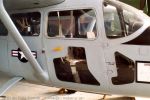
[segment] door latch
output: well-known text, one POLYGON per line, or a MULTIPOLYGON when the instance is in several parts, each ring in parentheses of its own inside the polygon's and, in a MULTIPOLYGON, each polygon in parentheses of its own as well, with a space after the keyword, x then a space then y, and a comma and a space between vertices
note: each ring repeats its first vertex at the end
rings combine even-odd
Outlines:
POLYGON ((115 65, 115 62, 106 62, 107 65, 115 65))

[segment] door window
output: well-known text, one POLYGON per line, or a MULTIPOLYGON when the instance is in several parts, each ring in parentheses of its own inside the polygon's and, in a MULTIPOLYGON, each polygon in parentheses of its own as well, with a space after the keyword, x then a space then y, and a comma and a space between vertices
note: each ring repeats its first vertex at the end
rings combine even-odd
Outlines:
POLYGON ((135 73, 134 62, 130 59, 122 54, 118 52, 115 52, 115 56, 117 71, 117 75, 118 73, 117 77, 113 77, 112 79, 112 83, 115 85, 120 85, 133 83, 135 79, 134 78, 135 73))
POLYGON ((89 70, 88 67, 86 56, 85 49, 82 47, 69 47, 68 50, 68 55, 64 57, 58 58, 56 58, 52 61, 54 61, 54 65, 57 78, 62 81, 72 82, 77 83, 83 84, 96 85, 100 85, 100 84, 95 78, 89 70))
POLYGON ((81 10, 74 10, 62 11, 50 12, 48 16, 48 25, 47 32, 49 37, 53 37, 70 38, 89 38, 91 39, 96 38, 97 34, 96 27, 96 17, 94 11, 95 10, 87 9, 83 9, 81 10))

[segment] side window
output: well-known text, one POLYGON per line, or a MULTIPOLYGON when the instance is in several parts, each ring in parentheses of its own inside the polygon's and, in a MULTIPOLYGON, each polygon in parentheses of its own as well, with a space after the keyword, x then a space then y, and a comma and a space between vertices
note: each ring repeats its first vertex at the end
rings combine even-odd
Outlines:
POLYGON ((86 57, 86 53, 85 48, 81 47, 69 47, 68 50, 68 54, 65 56, 64 57, 56 58, 53 60, 54 64, 55 72, 56 72, 56 76, 59 80, 64 81, 76 83, 92 85, 100 85, 100 84, 97 80, 89 70, 87 61, 86 57))
POLYGON ((8 31, 7 30, 1 21, 0 19, 0 36, 7 36, 8 35, 8 31))
POLYGON ((112 4, 108 2, 104 2, 104 13, 103 11, 104 17, 104 22, 105 30, 107 38, 111 39, 124 37, 129 35, 133 33, 139 29, 143 24, 140 19, 138 19, 136 15, 132 12, 128 11, 124 9, 118 5, 116 4, 112 4))
POLYGON ((48 25, 47 32, 49 37, 53 37, 70 38, 95 38, 97 36, 96 23, 96 17, 94 11, 95 10, 88 9, 84 9, 82 10, 72 10, 64 11, 50 12, 48 16, 48 25))
POLYGON ((120 85, 133 83, 135 79, 135 66, 133 61, 127 57, 122 54, 118 52, 115 52, 115 56, 117 71, 117 77, 112 77, 112 83, 115 85, 120 85))
POLYGON ((21 34, 21 35, 26 36, 39 36, 40 32, 40 18, 41 16, 39 12, 32 12, 30 13, 22 13, 12 14, 11 16, 16 26, 21 34))

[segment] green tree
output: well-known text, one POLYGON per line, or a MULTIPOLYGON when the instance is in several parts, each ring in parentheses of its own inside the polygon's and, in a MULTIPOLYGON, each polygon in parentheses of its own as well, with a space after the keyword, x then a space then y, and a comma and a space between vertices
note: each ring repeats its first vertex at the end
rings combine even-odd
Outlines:
POLYGON ((144 11, 144 12, 150 16, 150 0, 120 0, 120 1, 130 5, 134 7, 144 11))

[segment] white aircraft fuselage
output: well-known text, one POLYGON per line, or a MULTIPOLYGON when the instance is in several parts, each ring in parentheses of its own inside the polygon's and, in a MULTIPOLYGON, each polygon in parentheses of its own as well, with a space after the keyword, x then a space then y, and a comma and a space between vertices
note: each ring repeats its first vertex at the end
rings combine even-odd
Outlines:
POLYGON ((98 93, 111 94, 119 94, 129 96, 144 96, 149 97, 150 89, 150 37, 150 18, 141 11, 128 5, 115 0, 48 0, 39 0, 38 2, 33 0, 4 0, 4 7, 3 4, 3 0, 0 0, 0 52, 0 72, 6 73, 12 76, 20 76, 32 83, 46 85, 48 86, 61 87, 74 90, 98 93))

